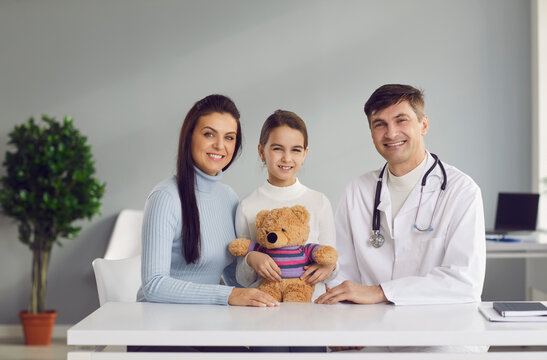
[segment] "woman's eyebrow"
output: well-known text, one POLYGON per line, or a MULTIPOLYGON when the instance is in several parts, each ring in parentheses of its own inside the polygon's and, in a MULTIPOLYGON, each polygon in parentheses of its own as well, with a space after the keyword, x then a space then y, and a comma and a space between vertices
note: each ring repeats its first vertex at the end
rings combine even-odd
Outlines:
POLYGON ((210 130, 216 133, 217 133, 219 132, 215 129, 209 126, 204 126, 201 130, 209 129, 210 130))
MULTIPOLYGON (((215 133, 217 133, 219 132, 215 129, 209 126, 205 126, 201 129, 202 131, 207 129, 215 133)), ((237 131, 230 131, 226 133, 225 134, 225 135, 232 134, 237 134, 237 131)))

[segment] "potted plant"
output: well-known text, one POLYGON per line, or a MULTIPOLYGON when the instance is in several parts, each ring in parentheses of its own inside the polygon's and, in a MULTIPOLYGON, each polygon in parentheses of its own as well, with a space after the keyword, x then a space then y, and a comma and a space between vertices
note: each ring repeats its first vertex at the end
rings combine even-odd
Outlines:
POLYGON ((6 175, 0 178, 0 203, 4 214, 13 218, 18 225, 19 240, 32 251, 32 282, 30 304, 27 311, 21 311, 20 315, 27 345, 49 344, 57 311, 46 311, 45 304, 48 266, 52 249, 55 243, 60 244, 60 238, 75 238, 81 228, 73 224, 76 220, 85 218, 90 219, 99 212, 101 199, 106 185, 93 177, 95 170, 90 146, 85 144, 87 140, 73 125, 72 117, 65 117, 62 123, 43 114, 44 125, 40 126, 31 117, 27 122, 17 126, 9 133, 9 143, 14 149, 6 152, 3 164, 6 170, 6 175), (33 335, 33 328, 43 334, 33 335))

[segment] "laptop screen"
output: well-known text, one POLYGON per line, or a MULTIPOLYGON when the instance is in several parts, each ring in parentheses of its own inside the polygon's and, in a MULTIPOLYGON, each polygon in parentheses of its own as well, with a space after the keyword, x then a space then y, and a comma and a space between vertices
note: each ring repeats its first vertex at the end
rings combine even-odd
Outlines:
POLYGON ((498 193, 498 199, 495 226, 495 230, 512 231, 534 231, 536 227, 538 208, 539 194, 527 193, 498 193))

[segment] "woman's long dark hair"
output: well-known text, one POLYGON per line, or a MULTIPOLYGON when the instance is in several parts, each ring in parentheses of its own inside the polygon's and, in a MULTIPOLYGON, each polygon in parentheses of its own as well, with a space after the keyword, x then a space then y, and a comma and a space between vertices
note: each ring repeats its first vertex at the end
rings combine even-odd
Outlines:
POLYGON ((200 228, 200 221, 195 192, 196 177, 191 148, 192 146, 191 142, 194 129, 200 117, 208 115, 212 113, 227 113, 233 116, 237 124, 236 142, 234 151, 231 161, 221 170, 225 171, 231 164, 239 153, 242 140, 241 128, 239 120, 240 116, 239 112, 233 101, 229 98, 225 96, 216 94, 207 96, 195 103, 186 116, 180 131, 178 151, 176 180, 181 204, 182 218, 182 253, 187 263, 195 263, 199 260, 201 251, 200 228))

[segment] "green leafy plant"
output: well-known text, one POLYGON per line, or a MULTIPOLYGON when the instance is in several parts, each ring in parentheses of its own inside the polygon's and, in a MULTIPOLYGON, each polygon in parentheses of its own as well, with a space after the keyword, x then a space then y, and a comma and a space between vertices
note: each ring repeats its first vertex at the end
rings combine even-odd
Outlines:
POLYGON ((18 224, 19 240, 30 248, 33 254, 31 299, 29 309, 29 313, 41 313, 45 311, 45 303, 48 267, 52 248, 55 243, 60 244, 60 238, 75 238, 82 227, 73 225, 75 221, 84 218, 91 219, 93 215, 99 214, 100 201, 106 186, 93 177, 95 170, 90 146, 86 145, 87 138, 74 128, 72 118, 66 116, 62 123, 43 114, 44 126, 40 126, 31 117, 27 122, 17 126, 9 133, 9 143, 15 150, 6 152, 3 164, 8 172, 0 180, 0 202, 4 214, 14 219, 18 224))

